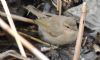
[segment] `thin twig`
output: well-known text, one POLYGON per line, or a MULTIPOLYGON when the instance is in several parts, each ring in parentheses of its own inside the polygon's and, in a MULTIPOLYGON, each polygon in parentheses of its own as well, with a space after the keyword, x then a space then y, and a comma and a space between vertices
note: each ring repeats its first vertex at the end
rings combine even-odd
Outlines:
POLYGON ((0 26, 6 31, 14 37, 17 36, 17 38, 19 38, 24 46, 34 54, 37 56, 35 57, 37 57, 41 60, 50 60, 36 48, 25 39, 17 33, 10 28, 0 17, 0 26))
POLYGON ((80 56, 80 52, 82 40, 84 29, 84 19, 85 21, 87 11, 85 10, 87 10, 86 7, 87 9, 86 2, 83 2, 82 11, 81 17, 80 20, 79 30, 76 43, 74 56, 73 59, 74 60, 79 60, 80 56))
POLYGON ((19 32, 19 34, 20 34, 31 39, 35 41, 43 44, 47 46, 52 46, 48 43, 44 42, 41 40, 33 37, 22 32, 19 32))
POLYGON ((53 0, 51 0, 52 4, 57 8, 57 4, 54 3, 53 0))
MULTIPOLYGON (((9 9, 5 0, 1 0, 1 2, 6 13, 8 21, 10 25, 12 30, 17 33, 17 31, 14 24, 13 20, 10 13, 9 9)), ((22 56, 26 57, 26 54, 21 42, 19 38, 15 36, 16 37, 14 37, 16 41, 21 54, 22 54, 22 56)))

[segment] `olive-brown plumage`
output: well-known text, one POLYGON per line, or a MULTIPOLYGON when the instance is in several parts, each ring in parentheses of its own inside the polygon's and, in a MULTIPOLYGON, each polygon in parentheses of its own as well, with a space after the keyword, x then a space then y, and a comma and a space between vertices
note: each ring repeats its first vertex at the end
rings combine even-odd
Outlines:
POLYGON ((37 25, 39 25, 39 31, 42 36, 43 36, 43 40, 44 40, 52 44, 59 45, 69 44, 75 41, 77 36, 78 29, 77 28, 76 22, 73 17, 58 16, 53 16, 53 17, 42 19, 37 22, 41 22, 37 25), (41 24, 42 21, 43 24, 41 24))

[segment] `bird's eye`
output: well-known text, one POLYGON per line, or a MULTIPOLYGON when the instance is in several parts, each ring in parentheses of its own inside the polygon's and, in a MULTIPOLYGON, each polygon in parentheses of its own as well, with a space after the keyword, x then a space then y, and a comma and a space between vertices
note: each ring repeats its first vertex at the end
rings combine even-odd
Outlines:
POLYGON ((69 26, 65 26, 67 28, 71 28, 69 26))
POLYGON ((68 26, 65 27, 70 28, 68 26))

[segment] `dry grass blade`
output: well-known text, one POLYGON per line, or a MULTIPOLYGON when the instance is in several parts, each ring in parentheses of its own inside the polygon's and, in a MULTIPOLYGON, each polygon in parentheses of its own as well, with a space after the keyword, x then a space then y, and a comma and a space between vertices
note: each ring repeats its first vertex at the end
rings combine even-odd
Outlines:
POLYGON ((51 45, 47 43, 42 41, 43 40, 40 40, 31 36, 21 32, 18 33, 20 34, 33 40, 43 44, 47 46, 49 46, 51 45))
POLYGON ((87 10, 86 7, 87 9, 86 2, 83 2, 82 11, 81 17, 80 20, 79 30, 76 43, 74 56, 73 59, 74 60, 81 60, 79 59, 80 57, 80 52, 82 40, 84 29, 84 21, 86 17, 87 10))
POLYGON ((36 9, 34 6, 30 5, 27 6, 23 8, 27 9, 29 12, 30 12, 35 15, 39 18, 48 17, 46 15, 42 14, 43 13, 37 10, 36 9))
POLYGON ((35 56, 39 58, 41 60, 49 60, 47 57, 38 50, 31 44, 25 39, 17 33, 10 28, 0 17, 0 26, 6 31, 14 37, 17 36, 17 38, 19 38, 24 46, 34 54, 35 54, 35 56))
MULTIPOLYGON (((1 2, 6 13, 8 21, 10 25, 12 30, 17 33, 17 31, 15 27, 14 23, 9 10, 7 4, 5 0, 1 0, 1 2)), ((23 54, 21 55, 26 57, 26 54, 24 49, 20 40, 16 35, 15 37, 14 37, 16 41, 21 54, 23 54)))
MULTIPOLYGON (((26 22, 29 23, 34 24, 34 21, 31 19, 23 17, 17 15, 11 14, 12 18, 18 21, 26 22)), ((5 13, 1 11, 0 10, 0 15, 6 17, 7 17, 5 13)))

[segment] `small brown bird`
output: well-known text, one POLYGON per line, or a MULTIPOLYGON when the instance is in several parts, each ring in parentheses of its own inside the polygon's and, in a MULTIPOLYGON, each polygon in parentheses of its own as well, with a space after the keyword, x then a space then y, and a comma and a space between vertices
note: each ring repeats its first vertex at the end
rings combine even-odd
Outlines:
POLYGON ((59 45, 69 44, 75 41, 77 36, 78 29, 77 28, 76 22, 73 17, 58 16, 54 16, 52 17, 39 20, 36 20, 39 22, 37 23, 39 26, 39 31, 42 36, 43 36, 43 40, 44 40, 52 44, 59 45))

